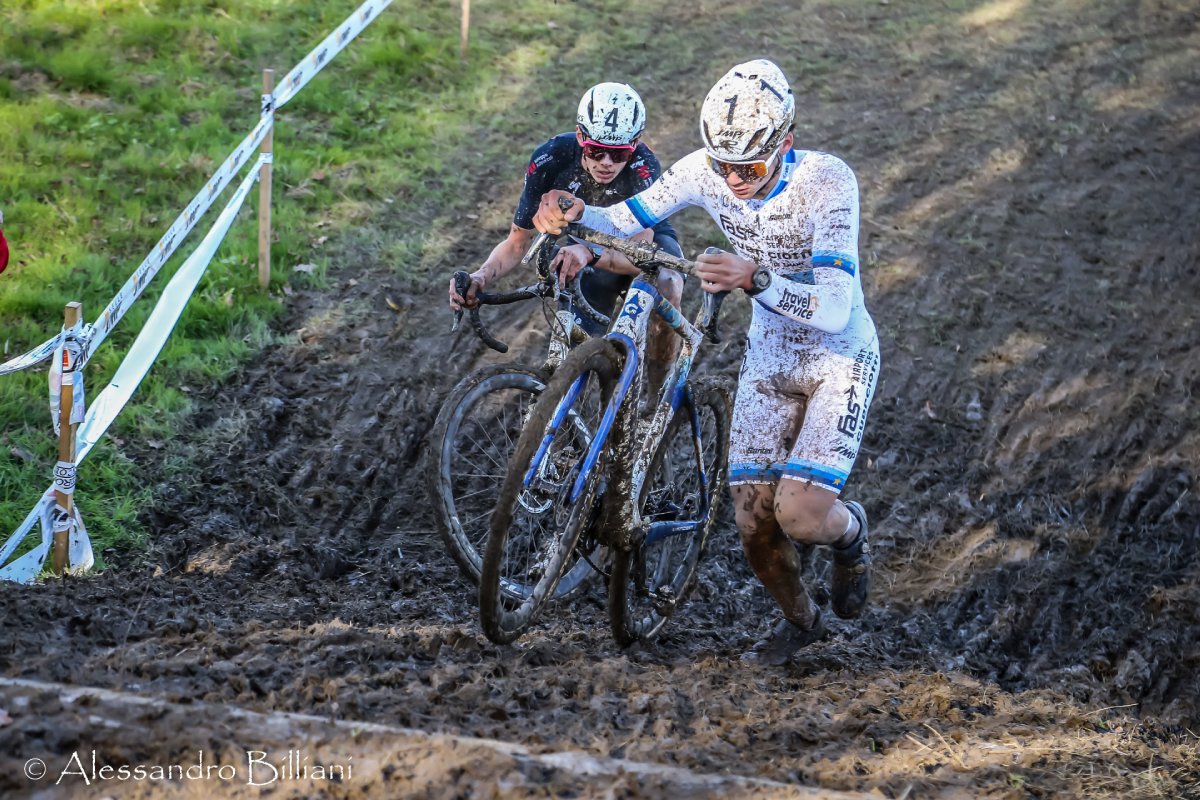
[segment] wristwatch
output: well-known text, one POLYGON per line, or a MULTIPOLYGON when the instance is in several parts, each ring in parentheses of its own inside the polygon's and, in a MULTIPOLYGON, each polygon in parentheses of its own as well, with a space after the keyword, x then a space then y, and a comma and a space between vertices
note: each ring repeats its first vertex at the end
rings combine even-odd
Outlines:
POLYGON ((759 294, 765 290, 771 285, 772 275, 770 271, 760 265, 751 276, 752 288, 745 291, 748 296, 754 296, 759 294))
POLYGON ((599 262, 601 260, 603 253, 603 249, 598 248, 593 250, 590 258, 587 263, 587 266, 594 268, 599 262))

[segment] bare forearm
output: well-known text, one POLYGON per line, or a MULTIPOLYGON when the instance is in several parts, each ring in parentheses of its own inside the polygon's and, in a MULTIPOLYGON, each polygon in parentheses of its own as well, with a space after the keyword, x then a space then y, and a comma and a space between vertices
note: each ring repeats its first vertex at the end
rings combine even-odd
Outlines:
POLYGON ((528 244, 527 237, 510 235, 495 246, 487 258, 473 275, 483 283, 489 284, 511 272, 520 261, 528 244))

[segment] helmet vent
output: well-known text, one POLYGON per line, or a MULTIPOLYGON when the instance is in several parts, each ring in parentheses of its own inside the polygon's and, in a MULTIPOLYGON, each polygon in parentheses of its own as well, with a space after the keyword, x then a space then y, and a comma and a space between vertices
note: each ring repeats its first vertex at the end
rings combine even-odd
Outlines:
POLYGON ((744 153, 749 152, 757 152, 759 148, 760 143, 765 139, 768 129, 764 127, 758 129, 750 139, 743 150, 744 153))

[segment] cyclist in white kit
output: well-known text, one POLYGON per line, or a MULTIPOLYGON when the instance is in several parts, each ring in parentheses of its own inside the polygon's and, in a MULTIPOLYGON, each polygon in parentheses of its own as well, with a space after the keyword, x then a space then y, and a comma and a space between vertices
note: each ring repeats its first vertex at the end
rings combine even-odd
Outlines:
POLYGON ((794 149, 795 100, 785 75, 773 62, 761 59, 734 66, 709 92, 702 106, 700 129, 704 147, 679 160, 645 191, 607 208, 588 206, 563 190, 545 193, 533 222, 539 231, 557 233, 569 219, 608 233, 630 237, 688 206, 702 206, 726 235, 735 252, 710 252, 697 256, 697 276, 709 293, 742 288, 752 299, 753 310, 734 408, 729 456, 731 485, 738 529, 750 566, 781 607, 782 620, 746 657, 749 662, 784 665, 796 651, 826 635, 821 611, 800 579, 800 557, 792 542, 829 545, 833 552, 832 609, 841 618, 857 618, 865 608, 870 585, 867 516, 859 503, 839 499, 857 456, 880 367, 877 331, 864 303, 858 260, 859 204, 856 176, 841 159, 823 152, 794 149), (564 213, 557 202, 563 196, 575 204, 564 213))

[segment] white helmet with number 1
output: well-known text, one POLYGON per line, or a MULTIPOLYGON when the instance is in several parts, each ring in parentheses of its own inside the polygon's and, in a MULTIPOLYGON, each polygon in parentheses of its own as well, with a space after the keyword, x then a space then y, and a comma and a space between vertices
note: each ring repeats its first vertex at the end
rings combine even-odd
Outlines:
POLYGON ((584 137, 603 145, 628 145, 641 134, 645 126, 646 111, 640 96, 633 88, 625 84, 606 82, 592 87, 581 98, 577 113, 577 123, 582 130, 584 137))
POLYGON ((795 113, 795 101, 787 80, 780 68, 768 59, 758 59, 732 67, 710 90, 703 103, 701 111, 700 128, 706 151, 716 160, 732 163, 742 163, 767 159, 777 148, 792 127, 795 113))

